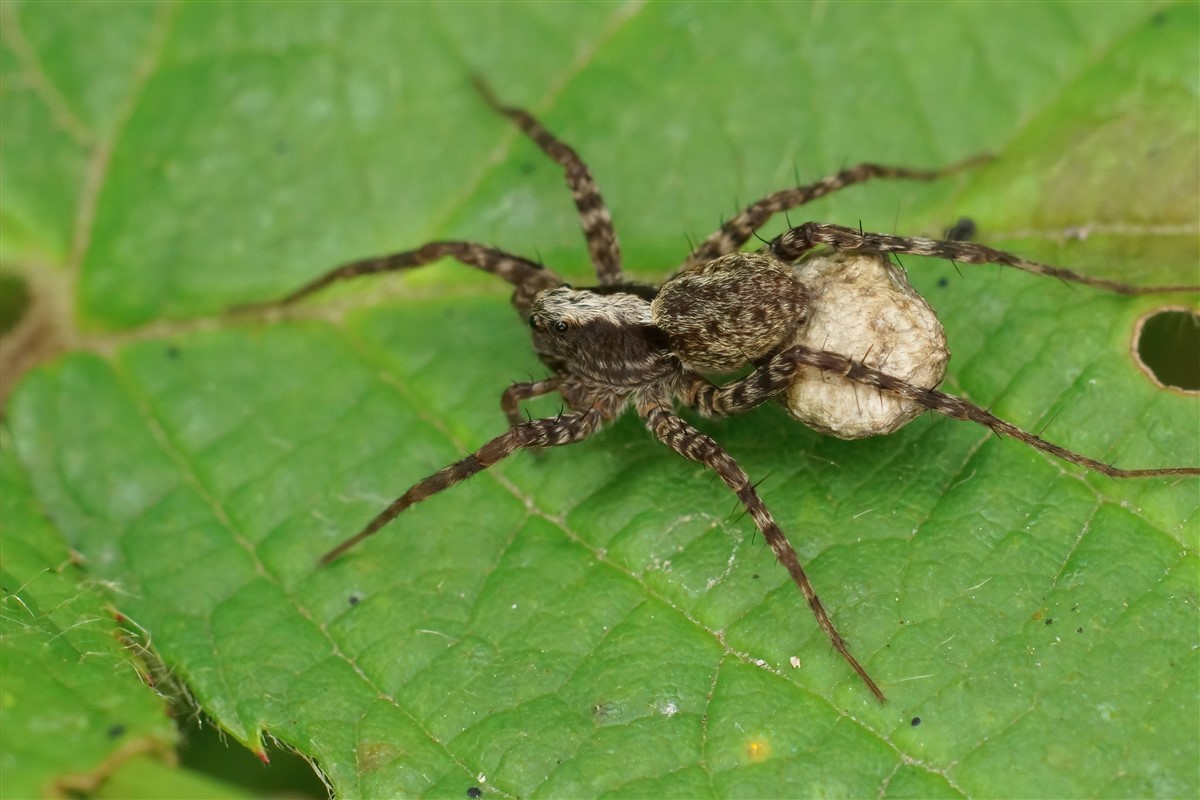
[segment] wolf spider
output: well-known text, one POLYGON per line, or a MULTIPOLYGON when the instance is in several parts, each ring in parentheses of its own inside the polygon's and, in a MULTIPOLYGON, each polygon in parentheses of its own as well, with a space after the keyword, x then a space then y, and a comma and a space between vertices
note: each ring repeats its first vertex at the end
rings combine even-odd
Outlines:
MULTIPOLYGON (((801 381, 835 379, 897 399, 906 410, 874 432, 886 432, 927 410, 974 422, 1062 459, 1115 478, 1200 474, 1200 468, 1118 469, 1050 443, 962 399, 937 390, 946 357, 940 327, 918 346, 918 361, 941 358, 941 366, 919 381, 868 365, 867 359, 795 342, 813 312, 808 285, 797 276, 820 245, 839 254, 865 255, 891 270, 888 253, 933 256, 971 264, 994 263, 1125 294, 1176 291, 1200 291, 1200 287, 1136 287, 1038 263, 974 243, 891 236, 813 222, 793 227, 754 253, 739 250, 772 215, 876 177, 929 181, 973 163, 976 159, 943 169, 920 170, 863 163, 811 184, 774 193, 746 207, 693 249, 674 276, 659 287, 631 282, 622 273, 620 249, 609 211, 588 168, 573 149, 555 137, 525 110, 504 106, 481 83, 477 88, 494 111, 506 117, 564 169, 599 285, 575 289, 538 263, 498 249, 466 241, 435 241, 413 250, 351 262, 321 276, 276 303, 292 304, 335 282, 368 274, 403 270, 450 258, 501 278, 515 287, 511 303, 531 328, 534 351, 550 372, 549 378, 510 385, 500 399, 510 427, 474 453, 416 483, 354 535, 324 555, 321 564, 332 561, 415 504, 457 484, 518 451, 573 444, 590 437, 632 405, 656 438, 680 455, 712 469, 737 496, 805 598, 822 631, 881 703, 885 695, 854 657, 822 605, 795 552, 741 466, 717 442, 674 413, 678 402, 711 417, 739 414, 782 395, 801 381), (554 417, 524 420, 519 411, 521 401, 557 392, 567 408, 554 417), (718 385, 705 376, 728 374, 747 365, 753 369, 742 378, 718 385)), ((834 423, 856 416, 854 408, 830 411, 834 423)), ((866 350, 875 346, 868 332, 858 339, 866 350)), ((904 278, 894 270, 883 276, 886 282, 904 278)))

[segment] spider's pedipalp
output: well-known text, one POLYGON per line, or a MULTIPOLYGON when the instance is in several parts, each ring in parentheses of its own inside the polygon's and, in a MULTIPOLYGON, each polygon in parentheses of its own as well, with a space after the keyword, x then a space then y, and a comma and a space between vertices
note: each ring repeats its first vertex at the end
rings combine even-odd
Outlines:
POLYGON ((524 421, 520 413, 519 403, 524 400, 542 396, 549 394, 557 390, 562 381, 561 376, 555 375, 549 378, 532 382, 520 382, 510 385, 503 393, 501 399, 501 407, 511 427, 519 426, 524 421))
POLYGON ((737 496, 760 530, 776 558, 787 570, 805 598, 820 627, 830 640, 834 648, 851 666, 881 703, 886 701, 884 694, 849 650, 848 646, 835 627, 804 570, 794 550, 740 465, 716 442, 661 405, 639 405, 638 411, 655 437, 684 458, 703 464, 715 472, 737 496))
POLYGON ((563 414, 553 418, 538 419, 513 426, 484 445, 474 453, 416 483, 371 520, 362 530, 322 556, 319 563, 328 564, 386 525, 408 508, 479 473, 521 449, 540 448, 566 445, 581 441, 598 431, 605 420, 600 411, 590 409, 582 412, 563 414))
POLYGON ((1139 295, 1178 292, 1200 292, 1200 286, 1192 285, 1158 286, 1136 286, 1116 281, 1084 275, 1070 270, 1028 260, 1012 254, 967 241, 946 241, 873 233, 826 223, 808 222, 785 231, 764 248, 785 261, 794 261, 821 244, 842 251, 860 251, 880 253, 897 253, 944 258, 953 262, 976 264, 992 263, 1127 295, 1139 295))
POLYGON ((931 181, 989 160, 991 156, 981 155, 938 169, 922 170, 868 163, 859 164, 842 170, 817 182, 776 192, 753 203, 728 221, 696 247, 680 267, 678 271, 685 271, 695 266, 740 249, 774 214, 795 208, 852 185, 878 178, 931 181))
POLYGON ((508 118, 546 154, 564 169, 566 181, 578 213, 598 281, 602 286, 622 283, 622 273, 620 249, 610 213, 590 171, 575 150, 550 133, 536 118, 522 109, 506 106, 499 101, 486 83, 476 75, 474 82, 476 89, 494 111, 508 118))

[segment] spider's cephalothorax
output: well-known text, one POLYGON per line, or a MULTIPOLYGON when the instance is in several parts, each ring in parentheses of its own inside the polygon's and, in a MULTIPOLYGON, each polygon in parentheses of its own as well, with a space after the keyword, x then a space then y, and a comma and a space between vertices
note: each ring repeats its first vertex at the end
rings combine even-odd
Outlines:
POLYGON ((573 379, 582 388, 593 387, 598 403, 607 395, 624 399, 640 389, 662 382, 678 371, 678 362, 664 346, 664 337, 652 324, 650 303, 637 295, 620 292, 601 294, 596 291, 563 286, 542 291, 534 300, 529 317, 535 351, 548 366, 573 379))
POLYGON ((546 379, 509 386, 500 402, 511 427, 474 453, 415 484, 357 533, 322 558, 328 563, 416 503, 449 488, 519 450, 564 445, 584 440, 632 405, 656 438, 685 458, 707 465, 738 496, 781 564, 786 567, 830 641, 882 703, 885 696, 848 649, 819 600, 794 551, 740 465, 712 439, 674 413, 679 403, 711 416, 739 414, 775 398, 797 419, 822 431, 848 438, 891 432, 927 409, 978 424, 1068 461, 1114 477, 1200 475, 1200 468, 1121 470, 1049 443, 966 401, 937 390, 949 356, 938 318, 886 256, 891 253, 935 256, 963 263, 995 263, 1126 294, 1200 290, 1200 286, 1138 287, 1081 275, 968 242, 896 237, 814 222, 791 228, 754 254, 739 250, 772 215, 871 178, 935 179, 977 160, 934 171, 860 164, 810 185, 780 191, 748 206, 695 248, 675 274, 660 287, 628 282, 622 277, 618 242, 609 214, 590 173, 578 155, 522 110, 501 106, 484 86, 478 87, 491 106, 514 123, 563 168, 580 217, 599 286, 575 289, 535 262, 479 244, 457 241, 432 242, 414 250, 349 263, 316 279, 280 302, 291 303, 337 281, 369 273, 402 270, 449 258, 500 277, 514 286, 513 305, 532 330, 533 348, 551 373, 546 379), (520 401, 556 391, 567 408, 554 418, 523 420, 520 401), (712 377, 750 368, 745 377, 718 385, 712 377), (859 402, 861 386, 880 402, 859 402))

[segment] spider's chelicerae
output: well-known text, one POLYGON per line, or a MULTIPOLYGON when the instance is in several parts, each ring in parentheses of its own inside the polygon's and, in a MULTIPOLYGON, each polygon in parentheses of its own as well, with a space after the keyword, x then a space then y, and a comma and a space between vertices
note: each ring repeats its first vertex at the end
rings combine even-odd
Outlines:
POLYGON ((539 263, 477 243, 440 240, 406 252, 352 262, 326 273, 279 302, 292 303, 334 282, 366 274, 407 269, 449 258, 500 277, 516 287, 511 302, 530 327, 534 351, 549 370, 549 378, 508 386, 500 402, 511 427, 474 453, 416 483, 353 536, 324 556, 321 563, 331 561, 414 505, 524 449, 567 445, 585 440, 632 405, 657 439, 680 455, 712 469, 739 498, 781 564, 789 571, 827 637, 882 703, 885 696, 850 651, 825 610, 791 546, 741 466, 717 442, 674 413, 677 402, 710 416, 737 415, 775 398, 799 421, 845 439, 891 432, 927 410, 977 423, 1072 463, 1115 477, 1200 475, 1200 468, 1119 469, 1049 443, 964 400, 937 390, 949 355, 938 318, 889 260, 890 253, 933 256, 966 263, 994 263, 1125 294, 1200 290, 1200 286, 1136 287, 1038 263, 974 243, 891 236, 815 222, 795 226, 753 253, 739 250, 772 215, 872 178, 934 179, 971 162, 940 170, 918 170, 860 163, 810 185, 779 191, 746 207, 693 250, 675 274, 659 287, 628 281, 622 274, 620 251, 611 218, 588 168, 574 151, 523 110, 503 106, 481 85, 487 103, 517 126, 564 169, 596 272, 598 286, 575 289, 539 263), (555 417, 523 421, 520 401, 557 391, 567 409, 555 417), (748 367, 747 376, 719 385, 708 378, 748 367))

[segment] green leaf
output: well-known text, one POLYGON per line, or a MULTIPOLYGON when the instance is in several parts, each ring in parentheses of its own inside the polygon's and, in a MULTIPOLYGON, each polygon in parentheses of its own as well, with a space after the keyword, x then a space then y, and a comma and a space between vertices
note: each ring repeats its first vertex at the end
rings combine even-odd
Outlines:
POLYGON ((130 760, 117 774, 104 781, 95 794, 98 799, 131 800, 166 797, 182 800, 237 800, 256 797, 226 783, 206 775, 168 765, 159 760, 143 757, 130 760))
MULTIPOLYGON (((37 501, 96 578, 122 584, 121 606, 213 720, 255 750, 271 735, 311 758, 341 796, 462 795, 472 785, 500 795, 1195 796, 1200 790, 1197 480, 1117 481, 1090 475, 966 424, 926 416, 895 436, 851 443, 820 438, 773 409, 703 425, 755 476, 842 631, 891 700, 880 708, 817 631, 803 600, 718 481, 654 443, 634 417, 571 449, 518 457, 414 510, 326 570, 314 562, 411 484, 500 432, 502 388, 541 371, 501 286, 454 264, 344 285, 282 317, 225 318, 229 305, 279 296, 338 262, 440 239, 472 239, 541 258, 577 283, 590 271, 560 170, 472 94, 469 73, 483 74, 506 101, 529 108, 586 158, 612 206, 631 273, 656 281, 740 203, 860 161, 931 167, 989 150, 995 162, 929 186, 886 181, 846 190, 790 216, 932 236, 964 214, 978 223, 981 240, 1073 269, 1146 284, 1196 282, 1198 10, 1194 4, 1013 5, 635 5, 26 5, 5 7, 2 251, 7 263, 75 313, 55 318, 76 350, 28 375, 10 400, 6 422, 37 501)), ((1200 464, 1196 398, 1155 388, 1128 354, 1136 320, 1161 304, 1194 304, 1194 298, 1121 298, 1013 272, 904 260, 915 282, 941 313, 954 353, 946 386, 1065 446, 1130 467, 1200 464)))
POLYGON ((113 586, 89 580, 38 506, 6 440, 0 448, 0 508, 5 526, 0 551, 3 614, 0 618, 3 687, 0 696, 4 724, 0 726, 0 762, 4 767, 3 797, 19 798, 92 789, 113 772, 120 772, 130 758, 169 755, 175 738, 164 700, 149 690, 141 681, 142 663, 122 642, 130 635, 114 622, 113 586))

